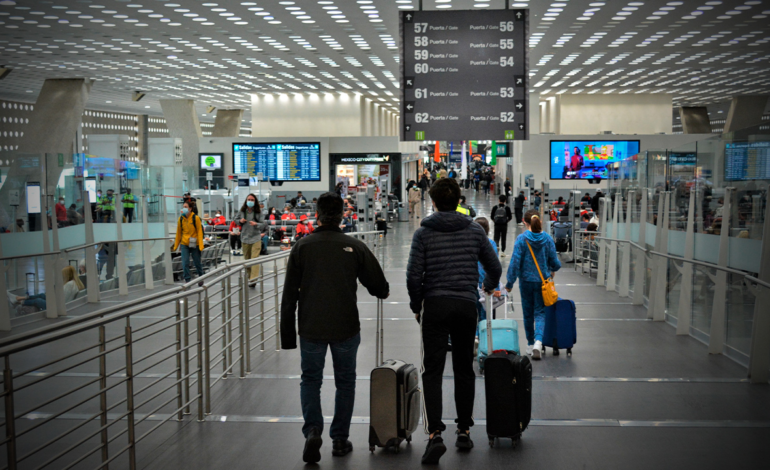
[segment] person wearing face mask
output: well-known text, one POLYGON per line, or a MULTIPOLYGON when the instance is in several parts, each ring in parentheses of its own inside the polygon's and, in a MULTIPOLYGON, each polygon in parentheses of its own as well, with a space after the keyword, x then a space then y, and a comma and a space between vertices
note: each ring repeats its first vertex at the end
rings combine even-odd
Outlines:
POLYGON ((96 217, 92 220, 95 222, 100 222, 102 219, 102 194, 101 190, 97 190, 96 197, 96 217))
POLYGON ((107 190, 107 195, 101 199, 102 221, 104 223, 109 223, 112 221, 112 217, 115 210, 115 199, 112 188, 107 190))
POLYGON ((291 207, 287 205, 284 209, 284 213, 281 216, 281 220, 296 220, 296 216, 295 214, 291 212, 291 207))
POLYGON ((123 216, 127 223, 132 223, 134 216, 134 209, 137 201, 135 197, 132 193, 131 188, 127 188, 126 192, 123 196, 121 200, 123 209, 123 216))
MULTIPOLYGON (((240 225, 242 250, 245 260, 254 259, 260 256, 262 241, 262 234, 266 231, 267 225, 264 220, 260 207, 254 194, 249 194, 245 202, 236 218, 240 225)), ((253 265, 250 270, 249 283, 250 287, 256 286, 256 281, 260 273, 260 265, 253 265)))
POLYGON ((222 214, 220 210, 216 210, 215 217, 209 220, 209 224, 213 226, 222 225, 226 225, 226 220, 224 216, 222 214))
POLYGON ((57 223, 58 228, 66 227, 68 225, 67 218, 67 209, 66 209, 64 197, 60 197, 57 204, 55 206, 55 211, 57 223))
POLYGON ((280 220, 279 214, 277 210, 273 207, 270 207, 267 212, 268 216, 268 220, 272 221, 279 220, 280 220))
POLYGON ((296 238, 299 239, 311 234, 314 230, 312 223, 308 219, 307 215, 303 214, 300 218, 300 223, 297 227, 297 233, 296 238))
MULTIPOLYGON (((189 265, 189 260, 191 255, 197 272, 201 277, 204 273, 201 263, 201 253, 204 247, 204 241, 202 223, 200 218, 192 212, 189 202, 184 202, 182 209, 182 216, 179 218, 174 246, 172 252, 181 247, 181 260, 183 268, 183 276, 185 284, 190 282, 191 276, 189 265)), ((201 280, 198 286, 202 286, 203 282, 201 280)))

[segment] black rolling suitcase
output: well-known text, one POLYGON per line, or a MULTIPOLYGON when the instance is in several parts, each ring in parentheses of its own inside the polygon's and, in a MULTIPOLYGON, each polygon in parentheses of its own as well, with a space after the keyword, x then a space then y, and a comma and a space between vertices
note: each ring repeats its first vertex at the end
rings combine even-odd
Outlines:
MULTIPOLYGON (((495 350, 492 341, 491 315, 487 315, 487 344, 493 353, 486 358, 484 369, 487 425, 487 431, 490 447, 494 447, 496 438, 512 438, 514 447, 531 420, 532 388, 532 368, 530 360, 526 355, 520 355, 513 351, 495 350)), ((487 297, 487 311, 492 312, 492 296, 487 297)))
POLYGON ((371 374, 370 387, 370 415, 369 450, 373 453, 376 447, 390 448, 395 452, 399 451, 400 443, 404 440, 411 443, 411 436, 418 426, 421 407, 421 391, 419 387, 419 374, 414 365, 398 360, 382 360, 383 354, 383 339, 382 300, 378 300, 377 314, 376 353, 376 366, 371 374))

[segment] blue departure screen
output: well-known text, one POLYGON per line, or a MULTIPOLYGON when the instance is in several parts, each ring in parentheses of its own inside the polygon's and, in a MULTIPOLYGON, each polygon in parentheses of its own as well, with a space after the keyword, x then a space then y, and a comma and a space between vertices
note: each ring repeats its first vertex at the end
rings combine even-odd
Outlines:
POLYGON ((248 174, 252 177, 256 177, 259 172, 263 174, 262 181, 320 181, 320 143, 233 143, 233 168, 235 174, 248 174))

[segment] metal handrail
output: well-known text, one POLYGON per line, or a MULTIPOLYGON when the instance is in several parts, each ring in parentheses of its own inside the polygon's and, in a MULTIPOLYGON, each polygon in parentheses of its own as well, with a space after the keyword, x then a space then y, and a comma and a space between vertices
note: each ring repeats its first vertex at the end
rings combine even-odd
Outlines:
POLYGON ((159 237, 155 238, 141 238, 133 239, 111 240, 107 240, 90 243, 67 248, 61 251, 67 252, 76 251, 87 248, 107 243, 118 243, 141 242, 147 241, 170 240, 174 240, 176 237, 159 237))
POLYGON ((630 245, 647 254, 663 257, 671 260, 684 262, 725 272, 742 276, 750 282, 761 286, 770 289, 770 283, 761 280, 742 271, 731 268, 721 266, 711 263, 695 260, 690 260, 679 256, 657 252, 641 246, 634 242, 629 240, 616 239, 607 237, 595 237, 595 239, 613 242, 625 243, 629 243, 630 245))

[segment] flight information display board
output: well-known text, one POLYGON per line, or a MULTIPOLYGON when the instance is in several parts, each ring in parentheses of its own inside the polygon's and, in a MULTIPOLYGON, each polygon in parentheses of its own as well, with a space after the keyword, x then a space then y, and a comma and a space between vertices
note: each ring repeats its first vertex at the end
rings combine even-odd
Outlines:
POLYGON ((402 47, 401 108, 401 141, 418 140, 525 140, 529 138, 528 119, 528 55, 527 50, 528 10, 468 10, 464 11, 400 11, 400 31, 402 47))
POLYGON ((256 177, 258 173, 263 173, 263 181, 320 181, 320 160, 321 156, 320 143, 316 142, 308 143, 233 143, 233 169, 235 174, 248 174, 252 177, 256 177))
POLYGON ((740 142, 736 143, 727 143, 725 146, 725 180, 770 180, 770 142, 740 142))

